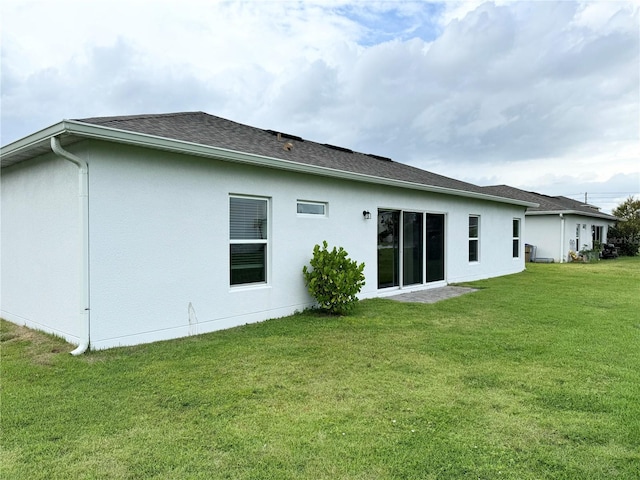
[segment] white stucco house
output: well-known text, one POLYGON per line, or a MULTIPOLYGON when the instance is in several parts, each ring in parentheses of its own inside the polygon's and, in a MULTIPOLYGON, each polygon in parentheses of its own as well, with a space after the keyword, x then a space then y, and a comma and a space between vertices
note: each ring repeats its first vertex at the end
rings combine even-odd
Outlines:
POLYGON ((314 245, 324 241, 346 248, 351 258, 365 263, 366 282, 361 299, 520 272, 524 266, 525 210, 536 203, 496 195, 479 187, 376 156, 311 141, 283 133, 251 127, 200 112, 65 120, 1 148, 1 316, 9 321, 50 332, 79 346, 73 353, 182 337, 282 316, 314 305, 303 284, 302 267, 309 262, 314 245))
POLYGON ((529 192, 505 185, 484 187, 488 193, 536 203, 538 206, 528 208, 525 215, 526 233, 524 239, 525 243, 533 246, 532 260, 540 259, 551 260, 555 262, 565 262, 569 260, 569 253, 593 249, 596 243, 606 243, 608 229, 616 223, 616 217, 602 212, 596 206, 587 204, 562 196, 549 196, 533 192, 529 192))

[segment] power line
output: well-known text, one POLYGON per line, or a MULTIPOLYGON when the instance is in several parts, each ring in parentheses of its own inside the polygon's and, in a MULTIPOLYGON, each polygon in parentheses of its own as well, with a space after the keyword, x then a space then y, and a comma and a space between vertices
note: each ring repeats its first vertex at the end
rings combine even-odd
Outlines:
POLYGON ((636 195, 640 192, 596 192, 592 193, 584 192, 581 192, 577 193, 567 194, 564 196, 584 196, 585 193, 588 193, 589 196, 617 196, 632 195, 636 195))
POLYGON ((607 202, 611 202, 621 198, 635 197, 636 193, 630 192, 606 193, 591 193, 586 192, 582 193, 577 193, 575 194, 563 195, 574 200, 584 201, 585 204, 594 203, 607 202))

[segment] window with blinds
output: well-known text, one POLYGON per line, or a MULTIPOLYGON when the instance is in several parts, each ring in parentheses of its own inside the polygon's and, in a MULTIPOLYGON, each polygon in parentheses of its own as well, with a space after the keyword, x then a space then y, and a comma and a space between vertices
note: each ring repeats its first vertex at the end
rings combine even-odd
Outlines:
POLYGON ((230 201, 230 285, 238 285, 254 283, 266 283, 267 279, 268 220, 268 200, 263 198, 231 196, 230 201))

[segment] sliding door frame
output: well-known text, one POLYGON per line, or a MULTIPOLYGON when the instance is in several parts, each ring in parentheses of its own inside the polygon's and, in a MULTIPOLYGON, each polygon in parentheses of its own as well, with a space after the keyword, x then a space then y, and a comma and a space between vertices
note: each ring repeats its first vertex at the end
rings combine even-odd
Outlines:
MULTIPOLYGON (((444 284, 446 280, 446 248, 447 214, 441 212, 423 211, 412 209, 379 208, 377 214, 377 284, 379 290, 404 289, 414 289, 431 285, 444 284), (419 235, 421 246, 419 255, 421 264, 421 277, 419 282, 412 282, 415 278, 415 272, 412 278, 405 278, 405 266, 409 260, 405 255, 409 254, 405 241, 405 228, 410 225, 405 225, 405 220, 410 215, 418 215, 421 226, 419 235), (429 256, 432 252, 429 247, 441 248, 439 254, 441 261, 436 264, 438 270, 436 274, 439 278, 428 280, 432 273, 428 270, 429 256), (439 217, 441 226, 440 231, 436 233, 438 244, 430 243, 428 234, 434 232, 429 230, 429 216, 439 217)), ((412 236, 417 235, 414 229, 412 236)), ((414 260, 417 253, 413 252, 414 260)), ((415 249, 415 240, 413 244, 415 249)))

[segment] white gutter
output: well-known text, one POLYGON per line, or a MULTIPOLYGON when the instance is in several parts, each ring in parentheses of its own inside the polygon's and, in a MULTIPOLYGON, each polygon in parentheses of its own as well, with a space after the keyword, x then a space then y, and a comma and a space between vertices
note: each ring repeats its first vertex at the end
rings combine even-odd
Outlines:
POLYGON ((51 149, 56 154, 66 160, 78 166, 79 194, 78 192, 79 206, 79 223, 81 231, 81 237, 80 265, 81 293, 79 309, 81 328, 80 343, 77 348, 70 352, 73 356, 83 354, 89 347, 90 340, 89 295, 89 228, 88 166, 87 162, 63 149, 57 136, 52 136, 50 140, 51 149))
POLYGON ((62 122, 4 147, 1 152, 3 157, 9 157, 36 144, 48 135, 68 134, 84 138, 89 138, 164 150, 184 154, 189 154, 233 162, 296 172, 390 186, 497 202, 529 207, 538 207, 539 205, 535 203, 492 195, 424 184, 403 180, 391 179, 372 175, 301 163, 280 158, 264 156, 191 142, 90 124, 74 120, 63 120, 62 122))
POLYGON ((548 210, 544 211, 527 211, 525 215, 530 216, 553 215, 563 214, 568 215, 574 215, 588 217, 599 218, 607 220, 613 222, 617 220, 615 216, 604 213, 598 212, 589 212, 578 210, 548 210))

